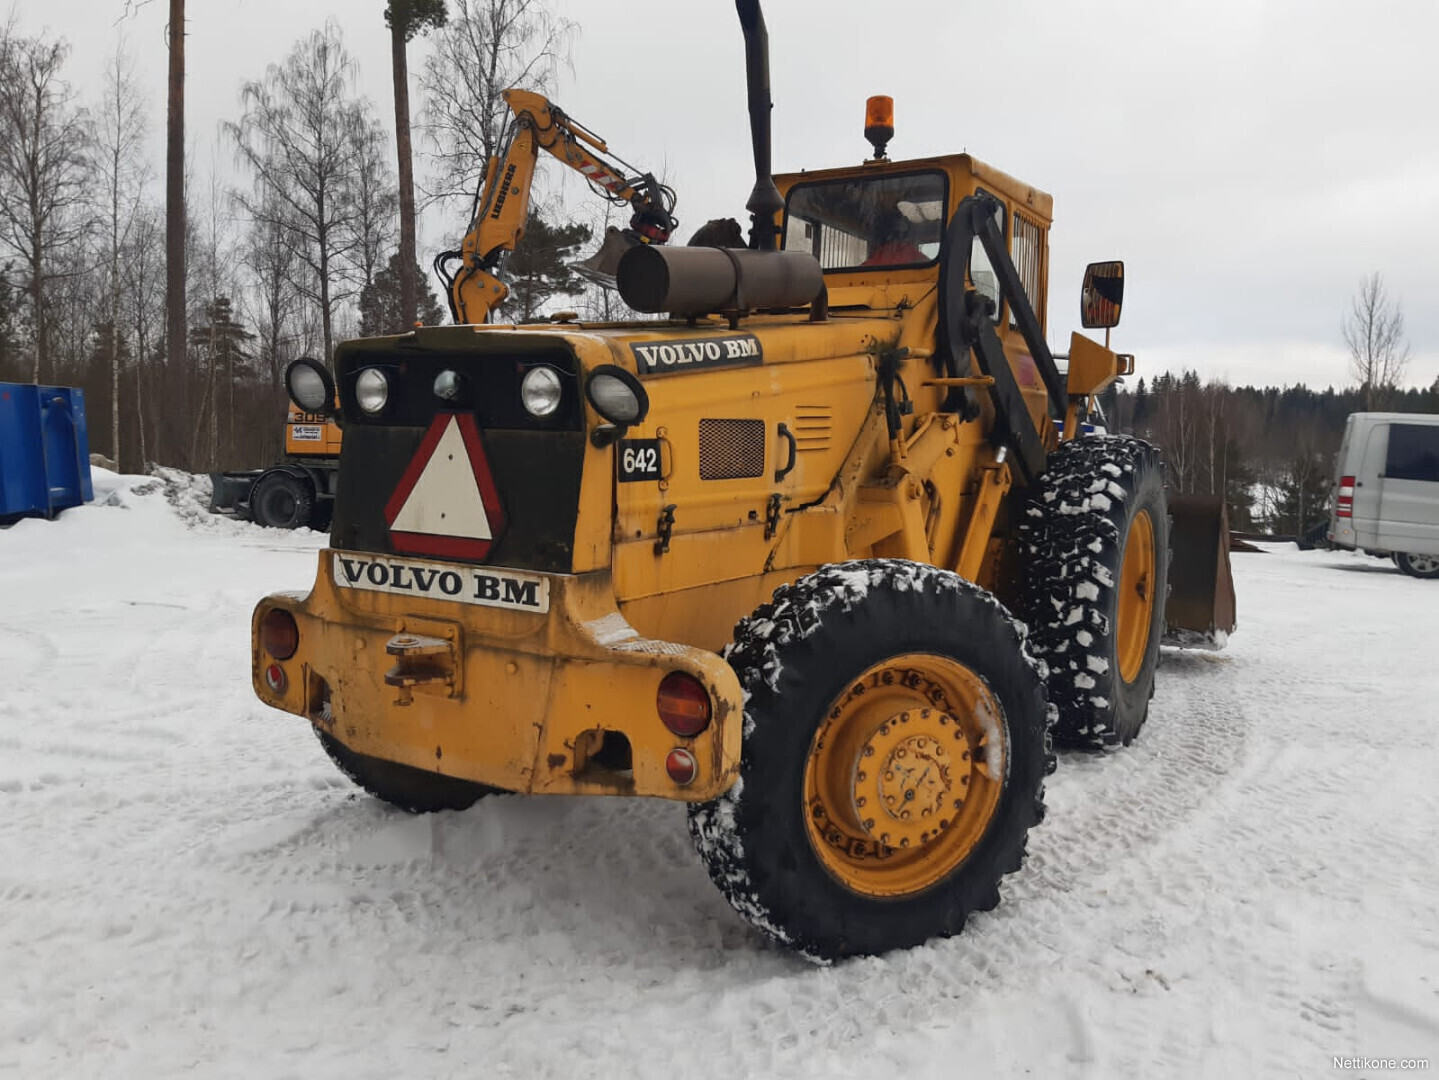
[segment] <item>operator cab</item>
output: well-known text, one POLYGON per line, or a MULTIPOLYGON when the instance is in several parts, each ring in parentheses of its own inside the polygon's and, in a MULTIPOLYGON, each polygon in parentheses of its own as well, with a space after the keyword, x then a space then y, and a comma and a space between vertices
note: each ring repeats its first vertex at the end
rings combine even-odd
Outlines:
MULTIPOLYGON (((882 95, 867 101, 865 132, 875 154, 860 165, 778 175, 773 178, 784 202, 780 231, 781 248, 814 256, 824 274, 831 307, 886 307, 918 300, 913 287, 926 288, 940 279, 946 238, 956 213, 966 198, 981 197, 993 206, 995 227, 1017 271, 1019 282, 1043 332, 1046 320, 1047 235, 1052 216, 1051 196, 965 153, 894 162, 885 153, 894 132, 893 102, 882 95)), ((1018 328, 1018 318, 1003 294, 990 258, 976 236, 965 265, 967 283, 990 300, 994 321, 1002 336, 1018 328)))

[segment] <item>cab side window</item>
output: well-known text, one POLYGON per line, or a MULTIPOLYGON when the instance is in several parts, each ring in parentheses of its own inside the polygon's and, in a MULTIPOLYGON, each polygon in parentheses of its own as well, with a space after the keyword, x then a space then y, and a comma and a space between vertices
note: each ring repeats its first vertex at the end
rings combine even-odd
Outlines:
MULTIPOLYGON (((969 266, 969 278, 976 291, 992 300, 994 307, 992 318, 996 324, 1000 322, 1003 305, 997 275, 980 239, 976 236, 973 242, 969 266)), ((996 224, 1001 237, 1005 237, 1006 213, 1002 201, 996 206, 994 214, 996 224)), ((991 194, 981 189, 976 189, 979 194, 991 194)))
POLYGON ((1394 423, 1390 427, 1385 473, 1385 479, 1439 482, 1439 425, 1421 425, 1394 423))
MULTIPOLYGON (((1043 226, 1030 220, 1016 211, 1012 219, 1011 254, 1018 276, 1031 308, 1043 326, 1045 306, 1041 288, 1045 238, 1043 226)), ((1011 307, 1010 328, 1018 327, 1011 307)))

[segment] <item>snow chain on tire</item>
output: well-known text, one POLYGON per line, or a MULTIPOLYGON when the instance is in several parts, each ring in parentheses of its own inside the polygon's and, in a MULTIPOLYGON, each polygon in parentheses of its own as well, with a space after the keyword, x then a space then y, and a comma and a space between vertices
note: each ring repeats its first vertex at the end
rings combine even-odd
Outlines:
POLYGON ((1159 450, 1151 444, 1126 435, 1091 435, 1063 443, 1049 456, 1046 469, 1028 500, 1019 532, 1024 555, 1021 610, 1031 626, 1031 649, 1048 664, 1048 696, 1059 711, 1054 740, 1065 747, 1102 748, 1131 742, 1147 717, 1164 625, 1170 529, 1159 450), (1144 536, 1144 529, 1132 528, 1141 514, 1147 516, 1154 574, 1148 584, 1149 628, 1133 657, 1138 667, 1127 680, 1122 675, 1118 617, 1126 544, 1132 536, 1144 536))
POLYGON ((968 915, 997 905, 1000 879, 1022 864, 1028 830, 1043 818, 1043 784, 1052 761, 1048 731, 1053 716, 1043 694, 1044 667, 1026 649, 1026 630, 993 595, 950 572, 903 560, 868 560, 830 565, 777 590, 773 600, 739 623, 725 656, 740 678, 746 700, 740 780, 721 798, 689 808, 690 833, 712 879, 738 913, 766 935, 815 960, 877 953, 960 932, 968 915), (832 759, 839 765, 825 771, 837 817, 843 814, 866 834, 842 836, 821 818, 826 803, 814 797, 814 776, 832 759), (972 689, 980 707, 963 708, 964 695, 933 693, 947 674, 972 689), (937 801, 925 803, 930 791, 895 790, 925 785, 943 777, 937 801), (982 746, 999 743, 1003 755, 987 756, 982 746), (976 724, 988 733, 975 741, 976 724))

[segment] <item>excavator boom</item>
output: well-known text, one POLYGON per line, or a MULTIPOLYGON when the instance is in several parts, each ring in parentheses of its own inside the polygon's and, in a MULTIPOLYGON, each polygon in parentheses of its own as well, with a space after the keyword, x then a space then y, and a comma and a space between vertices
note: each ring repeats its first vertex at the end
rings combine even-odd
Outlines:
POLYGON ((665 244, 675 227, 673 192, 647 173, 639 174, 617 159, 613 161, 606 143, 542 95, 512 87, 502 95, 514 115, 513 134, 501 155, 488 163, 470 227, 459 250, 442 253, 435 265, 446 285, 452 314, 457 323, 483 323, 508 295, 508 288, 495 273, 501 254, 513 250, 524 235, 538 155, 542 149, 584 177, 606 200, 631 206, 634 211, 621 248, 638 243, 665 244), (451 275, 445 268, 456 258, 462 265, 451 275))

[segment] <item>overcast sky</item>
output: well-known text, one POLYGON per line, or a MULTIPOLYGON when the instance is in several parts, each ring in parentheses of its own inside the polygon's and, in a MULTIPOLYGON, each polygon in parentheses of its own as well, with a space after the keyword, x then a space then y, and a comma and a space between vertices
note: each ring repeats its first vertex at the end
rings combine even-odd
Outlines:
MULTIPOLYGON (((1077 322, 1079 280, 1086 261, 1121 257, 1126 263, 1127 295, 1115 346, 1138 354, 1139 374, 1189 367, 1236 383, 1341 385, 1349 381, 1339 325, 1362 275, 1377 270, 1403 305, 1413 355, 1408 382, 1427 385, 1439 375, 1439 90, 1439 4, 1432 0, 1170 0, 1008 0, 987 4, 949 0, 768 0, 777 171, 860 162, 869 150, 862 136, 864 98, 877 92, 894 96, 897 133, 889 151, 897 159, 965 150, 1055 196, 1049 321, 1051 342, 1062 350, 1077 322)), ((709 217, 740 216, 752 184, 741 38, 732 0, 554 0, 554 9, 580 26, 555 99, 629 161, 662 173, 678 193, 682 238, 709 217)), ((366 90, 388 127, 392 113, 382 0, 189 0, 189 133, 200 171, 231 167, 231 153, 215 136, 220 120, 237 116, 238 86, 284 56, 296 39, 332 17, 361 65, 366 90)), ((124 21, 125 0, 17 0, 20 29, 61 34, 74 45, 67 76, 84 98, 98 102, 102 69, 123 29, 150 97, 157 174, 162 173, 166 1, 153 0, 124 21)), ((467 222, 429 221, 423 240, 431 252, 459 241, 467 222)), ((422 63, 423 40, 412 47, 412 72, 422 63)))

